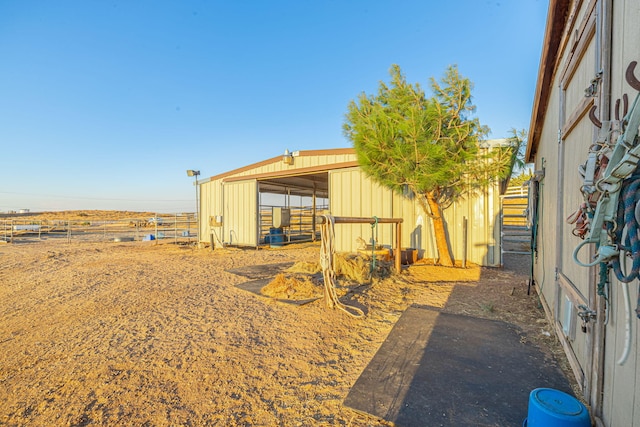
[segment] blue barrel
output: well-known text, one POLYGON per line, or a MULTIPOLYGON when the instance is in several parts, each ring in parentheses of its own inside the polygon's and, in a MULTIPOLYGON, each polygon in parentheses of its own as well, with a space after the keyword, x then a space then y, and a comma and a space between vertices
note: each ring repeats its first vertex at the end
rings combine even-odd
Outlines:
POLYGON ((569 394, 557 390, 546 388, 539 388, 534 390, 530 393, 528 411, 528 416, 523 425, 525 427, 591 427, 591 422, 589 413, 585 405, 569 394))
POLYGON ((283 246, 284 242, 284 235, 282 229, 282 228, 271 227, 270 229, 270 233, 269 237, 270 247, 279 247, 283 246))

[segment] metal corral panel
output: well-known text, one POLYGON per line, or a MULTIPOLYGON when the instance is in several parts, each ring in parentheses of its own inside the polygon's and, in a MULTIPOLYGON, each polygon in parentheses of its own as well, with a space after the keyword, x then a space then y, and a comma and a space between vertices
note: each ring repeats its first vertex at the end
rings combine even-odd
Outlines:
MULTIPOLYGON (((374 183, 358 168, 331 171, 329 177, 330 207, 332 215, 341 216, 403 218, 402 233, 402 246, 418 249, 421 257, 430 258, 437 257, 431 219, 425 214, 417 201, 408 199, 374 183)), ((463 200, 444 211, 454 257, 458 260, 463 259, 463 218, 468 218, 467 260, 480 265, 489 266, 497 266, 500 262, 499 231, 499 214, 500 204, 498 186, 497 183, 485 193, 468 200, 463 200)), ((353 252, 358 249, 358 236, 369 243, 372 231, 369 225, 344 225, 336 226, 336 247, 338 251, 353 252)), ((392 225, 378 225, 378 243, 391 247, 394 243, 394 229, 392 225)))
POLYGON ((223 204, 224 208, 223 219, 223 235, 224 243, 233 245, 248 246, 257 246, 258 242, 257 221, 257 211, 258 203, 257 180, 249 180, 229 183, 224 183, 223 188, 223 204))

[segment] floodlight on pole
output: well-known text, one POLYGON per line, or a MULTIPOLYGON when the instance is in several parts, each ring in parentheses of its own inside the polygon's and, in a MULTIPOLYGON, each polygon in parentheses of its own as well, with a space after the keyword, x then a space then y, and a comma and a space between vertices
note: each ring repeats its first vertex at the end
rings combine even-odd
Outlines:
POLYGON ((186 172, 188 177, 194 177, 194 181, 196 201, 196 220, 197 234, 197 238, 196 245, 199 245, 200 241, 199 237, 200 235, 200 229, 199 218, 200 216, 199 211, 198 188, 198 183, 197 178, 200 174, 200 170, 187 170, 186 172))

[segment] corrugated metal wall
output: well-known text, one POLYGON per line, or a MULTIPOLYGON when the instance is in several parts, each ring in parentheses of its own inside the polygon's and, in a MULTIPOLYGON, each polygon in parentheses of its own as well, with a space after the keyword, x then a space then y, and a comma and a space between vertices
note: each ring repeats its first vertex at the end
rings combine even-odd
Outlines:
POLYGON ((224 210, 223 229, 224 243, 235 245, 257 246, 258 241, 257 218, 258 203, 257 184, 256 180, 238 181, 237 182, 225 183, 223 189, 224 210))
MULTIPOLYGON (((330 209, 334 216, 369 216, 403 218, 402 235, 403 247, 413 247, 420 250, 421 257, 432 258, 437 257, 431 220, 416 201, 407 199, 375 184, 361 172, 359 168, 332 171, 329 175, 330 209)), ((468 226, 467 261, 487 266, 500 266, 499 229, 499 192, 497 185, 483 194, 458 202, 444 212, 454 257, 458 260, 463 259, 463 218, 467 218, 468 226)), ((344 225, 336 226, 337 251, 354 252, 358 246, 356 238, 360 237, 367 241, 371 238, 371 227, 367 225, 344 225)), ((378 225, 378 231, 381 244, 393 247, 395 239, 393 225, 378 225)))
POLYGON ((225 234, 222 226, 212 226, 212 217, 222 217, 224 225, 223 194, 223 184, 221 180, 216 180, 212 181, 204 182, 200 185, 200 213, 202 220, 199 221, 201 241, 209 241, 211 234, 214 233, 214 241, 216 245, 223 241, 225 234))
MULTIPOLYGON (((330 171, 329 176, 329 206, 331 214, 335 216, 391 218, 393 214, 393 202, 391 193, 364 177, 359 168, 352 168, 342 170, 330 171)), ((359 246, 356 240, 359 236, 369 244, 372 236, 372 227, 368 224, 341 224, 336 226, 336 250, 344 252, 355 252, 359 246)), ((378 236, 377 243, 390 247, 394 247, 394 224, 381 224, 376 227, 378 236)))

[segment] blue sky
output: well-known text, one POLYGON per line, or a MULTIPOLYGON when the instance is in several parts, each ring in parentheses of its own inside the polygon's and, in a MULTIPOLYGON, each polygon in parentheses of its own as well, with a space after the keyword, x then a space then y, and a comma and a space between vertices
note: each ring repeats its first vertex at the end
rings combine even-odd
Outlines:
POLYGON ((475 83, 473 94, 479 120, 492 129, 491 138, 507 137, 511 128, 528 128, 548 6, 548 0, 522 0, 376 1, 372 0, 166 1, 63 1, 0 0, 0 143, 3 161, 0 167, 0 212, 25 208, 33 210, 112 209, 178 212, 195 210, 193 179, 186 176, 186 169, 198 169, 206 177, 295 150, 350 147, 341 130, 348 102, 362 92, 375 93, 380 81, 387 81, 390 64, 398 63, 409 81, 428 88, 429 77, 441 77, 448 65, 457 64, 461 73, 475 83))

